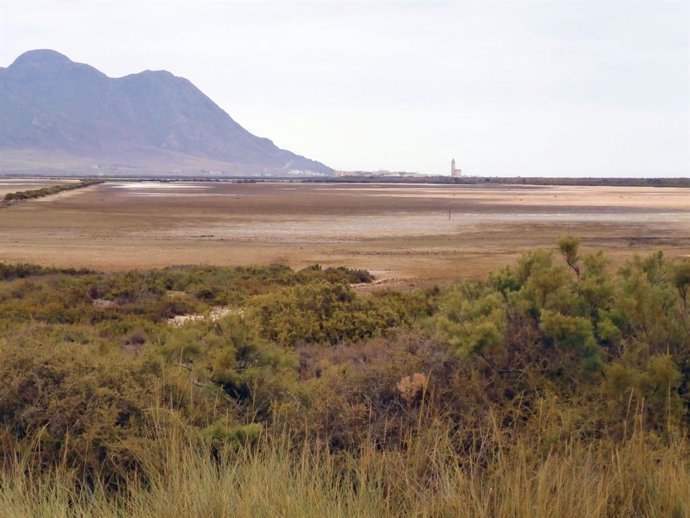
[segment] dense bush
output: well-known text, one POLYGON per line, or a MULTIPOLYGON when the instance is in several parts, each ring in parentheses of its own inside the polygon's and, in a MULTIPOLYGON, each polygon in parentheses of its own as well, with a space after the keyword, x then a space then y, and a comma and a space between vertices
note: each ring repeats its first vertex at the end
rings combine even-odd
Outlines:
POLYGON ((359 294, 353 285, 373 279, 364 271, 314 266, 297 272, 283 266, 230 268, 191 266, 114 274, 46 269, 29 265, 0 265, 0 452, 3 464, 26 455, 42 468, 67 464, 103 480, 122 480, 141 466, 143 452, 154 450, 161 427, 175 426, 216 458, 290 431, 285 447, 318 448, 355 455, 367 448, 403 453, 436 429, 460 458, 481 458, 537 435, 536 453, 556 451, 570 441, 622 443, 642 433, 661 444, 687 436, 689 423, 690 345, 688 294, 690 287, 690 261, 666 259, 661 253, 633 258, 615 272, 601 253, 581 254, 577 238, 561 238, 557 250, 534 250, 481 282, 463 282, 424 291, 359 294))

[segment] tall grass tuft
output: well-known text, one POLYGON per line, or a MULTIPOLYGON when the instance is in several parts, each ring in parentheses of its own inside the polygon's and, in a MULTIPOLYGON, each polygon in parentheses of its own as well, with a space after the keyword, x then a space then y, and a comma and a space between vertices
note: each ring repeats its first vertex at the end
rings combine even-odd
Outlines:
POLYGON ((0 474, 0 516, 5 517, 193 517, 377 517, 390 516, 508 518, 644 517, 679 518, 690 516, 690 464, 688 444, 682 439, 663 445, 640 433, 622 444, 570 441, 557 450, 539 452, 538 438, 508 446, 494 440, 490 448, 461 456, 451 445, 451 436, 431 433, 413 440, 406 450, 381 451, 371 446, 357 453, 330 452, 317 444, 295 450, 288 435, 262 438, 258 445, 230 450, 220 455, 211 455, 202 441, 196 441, 173 427, 159 429, 158 448, 146 454, 137 474, 119 491, 99 483, 84 484, 78 473, 62 467, 38 476, 20 459, 11 460, 0 474))

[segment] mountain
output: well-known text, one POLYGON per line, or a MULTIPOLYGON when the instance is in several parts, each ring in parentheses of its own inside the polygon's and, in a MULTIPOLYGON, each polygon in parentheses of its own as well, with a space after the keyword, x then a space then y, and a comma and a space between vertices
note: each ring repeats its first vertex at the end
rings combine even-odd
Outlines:
POLYGON ((0 68, 0 172, 80 172, 181 173, 186 174, 213 171, 236 175, 314 173, 329 174, 333 171, 323 164, 279 148, 269 140, 249 133, 189 81, 165 71, 147 71, 118 78, 110 78, 91 66, 74 62, 60 53, 50 50, 34 50, 22 54, 7 68, 0 68))

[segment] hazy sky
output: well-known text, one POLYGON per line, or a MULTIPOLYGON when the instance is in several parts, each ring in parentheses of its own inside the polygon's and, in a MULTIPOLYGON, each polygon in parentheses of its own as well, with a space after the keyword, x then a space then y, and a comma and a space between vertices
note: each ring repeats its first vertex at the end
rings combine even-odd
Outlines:
POLYGON ((690 176, 690 0, 459 1, 254 1, 0 0, 0 66, 8 66, 22 51, 49 47, 115 77, 147 69, 166 69, 193 82, 249 131, 272 139, 278 145, 340 169, 384 169, 446 174, 452 156, 468 174, 486 175, 690 176))

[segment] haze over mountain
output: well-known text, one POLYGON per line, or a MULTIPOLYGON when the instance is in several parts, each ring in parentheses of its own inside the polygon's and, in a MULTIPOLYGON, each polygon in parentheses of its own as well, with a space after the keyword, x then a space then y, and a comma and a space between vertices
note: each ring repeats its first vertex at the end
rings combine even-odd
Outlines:
POLYGON ((333 171, 323 164, 276 147, 270 140, 251 135, 189 81, 165 71, 147 71, 118 78, 110 78, 91 66, 74 62, 60 53, 50 50, 34 50, 22 54, 7 68, 0 68, 0 172, 27 172, 80 173, 89 172, 153 174, 213 171, 236 175, 315 173, 327 174, 333 171))

